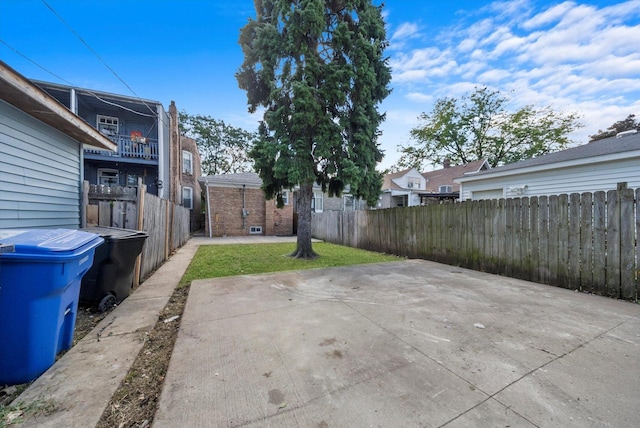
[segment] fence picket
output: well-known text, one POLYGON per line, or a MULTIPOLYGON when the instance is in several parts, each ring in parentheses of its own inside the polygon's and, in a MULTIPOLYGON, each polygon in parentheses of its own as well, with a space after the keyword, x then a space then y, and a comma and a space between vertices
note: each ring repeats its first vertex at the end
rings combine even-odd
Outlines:
POLYGON ((531 245, 529 253, 530 253, 530 277, 531 281, 538 282, 540 277, 539 270, 540 249, 539 236, 539 206, 538 197, 533 197, 529 199, 530 219, 530 241, 531 245))
POLYGON ((521 245, 522 269, 522 274, 521 278, 527 280, 531 280, 532 269, 531 268, 531 255, 530 251, 531 247, 531 218, 530 200, 527 196, 522 199, 522 222, 521 245))
POLYGON ((620 203, 617 191, 613 190, 607 192, 607 213, 606 217, 607 221, 606 234, 606 288, 605 295, 612 297, 617 297, 620 293, 620 203))
POLYGON ((594 292, 595 288, 593 277, 594 266, 593 259, 593 218, 594 210, 593 193, 587 192, 580 195, 581 204, 580 209, 580 219, 581 217, 580 234, 581 259, 579 279, 581 291, 594 292))
POLYGON ((606 289, 606 235, 606 192, 599 191, 594 193, 593 198, 593 252, 593 278, 594 292, 598 294, 604 294, 606 289))
POLYGON ((570 283, 568 279, 569 247, 569 206, 568 195, 558 195, 558 241, 557 246, 558 250, 557 279, 556 278, 557 285, 563 288, 570 288, 570 283))
POLYGON ((580 198, 580 194, 576 193, 572 193, 569 198, 570 198, 568 215, 569 217, 568 240, 568 251, 567 284, 567 288, 580 290, 580 261, 581 257, 580 250, 580 227, 581 221, 580 198))
POLYGON ((634 215, 634 191, 631 189, 623 189, 620 193, 620 274, 620 297, 624 299, 635 299, 635 284, 634 251, 635 240, 635 236, 634 226, 635 222, 634 215))

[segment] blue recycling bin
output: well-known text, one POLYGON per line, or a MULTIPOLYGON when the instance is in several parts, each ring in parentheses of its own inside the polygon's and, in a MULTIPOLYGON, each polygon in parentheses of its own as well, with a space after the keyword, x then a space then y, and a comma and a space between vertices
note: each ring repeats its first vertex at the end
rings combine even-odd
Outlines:
POLYGON ((82 231, 67 229, 27 229, 23 230, 0 230, 0 385, 12 385, 28 382, 38 377, 53 365, 58 354, 72 346, 82 276, 92 267, 95 248, 104 241, 99 235, 82 231))

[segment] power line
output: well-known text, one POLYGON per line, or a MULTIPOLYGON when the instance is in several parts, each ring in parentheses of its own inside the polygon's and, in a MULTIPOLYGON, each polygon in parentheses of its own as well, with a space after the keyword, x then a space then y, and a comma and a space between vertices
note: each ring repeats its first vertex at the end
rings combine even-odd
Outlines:
MULTIPOLYGON (((15 53, 34 65, 58 79, 63 82, 74 88, 78 88, 78 86, 49 70, 40 64, 31 59, 21 52, 19 51, 2 39, 0 39, 0 42, 10 49, 15 53)), ((158 117, 158 114, 153 111, 144 101, 140 100, 145 106, 151 110, 153 114, 151 115, 139 112, 124 106, 104 99, 90 90, 82 88, 82 91, 87 93, 102 102, 123 109, 141 116, 150 117, 158 117)))
POLYGON ((146 104, 136 93, 99 55, 60 15, 48 4, 46 0, 41 0, 46 7, 68 28, 70 32, 76 36, 98 59, 112 74, 126 86, 136 98, 148 108, 154 115, 156 114, 151 107, 146 104))
POLYGON ((2 43, 10 49, 15 53, 44 71, 50 74, 56 78, 72 86, 76 86, 70 82, 54 73, 31 59, 10 45, 5 41, 1 39, 0 38, 0 42, 2 43))

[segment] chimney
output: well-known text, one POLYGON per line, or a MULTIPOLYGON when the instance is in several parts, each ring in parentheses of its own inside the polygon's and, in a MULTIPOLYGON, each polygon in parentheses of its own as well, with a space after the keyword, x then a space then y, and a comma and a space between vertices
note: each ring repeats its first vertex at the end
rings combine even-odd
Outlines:
POLYGON ((450 160, 449 158, 445 158, 443 161, 443 166, 445 169, 450 168, 451 165, 450 160))

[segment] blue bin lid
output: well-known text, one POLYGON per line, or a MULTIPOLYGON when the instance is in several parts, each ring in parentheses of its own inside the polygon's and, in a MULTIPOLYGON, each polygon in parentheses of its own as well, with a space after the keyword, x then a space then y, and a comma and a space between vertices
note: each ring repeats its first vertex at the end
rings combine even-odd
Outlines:
MULTIPOLYGON (((13 254, 57 254, 67 252, 71 252, 95 240, 99 235, 92 233, 70 229, 8 229, 6 230, 0 230, 0 244, 14 246, 14 250, 13 254)), ((13 253, 4 253, 5 256, 13 253)))

